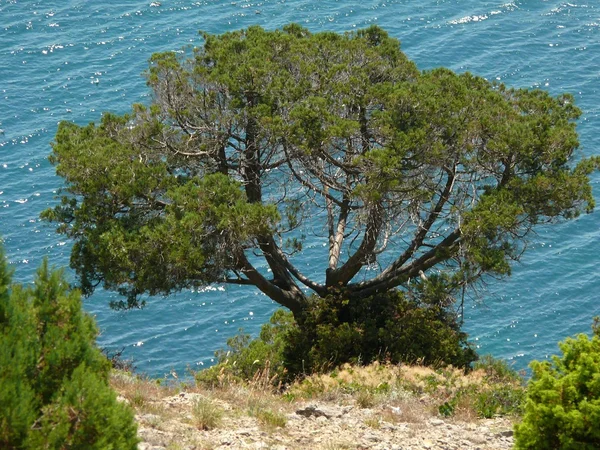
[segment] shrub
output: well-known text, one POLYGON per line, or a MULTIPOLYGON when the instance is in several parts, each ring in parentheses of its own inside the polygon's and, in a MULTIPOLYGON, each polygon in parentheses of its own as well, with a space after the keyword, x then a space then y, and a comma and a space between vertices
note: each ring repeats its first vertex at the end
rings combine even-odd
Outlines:
POLYGON ((473 365, 473 370, 482 370, 485 374, 486 380, 490 382, 514 382, 521 383, 523 380, 523 376, 525 372, 518 372, 511 367, 505 360, 495 358, 491 355, 487 354, 480 357, 473 365))
POLYGON ((116 395, 108 385, 109 364, 94 344, 97 331, 92 318, 82 312, 80 293, 70 290, 60 271, 50 271, 45 260, 38 272, 34 286, 25 288, 11 283, 11 275, 6 261, 0 248, 0 386, 0 448, 13 449, 65 448, 74 449, 135 449, 137 444, 136 428, 131 411, 116 400, 116 395))
POLYGON ((476 353, 467 342, 467 335, 461 331, 455 314, 440 304, 419 302, 398 291, 389 292, 360 300, 347 300, 342 297, 312 298, 310 304, 299 321, 285 336, 283 355, 284 364, 290 375, 327 371, 344 363, 367 364, 376 361, 415 363, 437 366, 451 365, 467 369, 476 358, 476 353))
POLYGON ((524 379, 521 373, 516 371, 504 360, 494 358, 490 355, 485 355, 478 361, 474 363, 474 370, 482 370, 485 374, 481 389, 476 392, 474 400, 474 407, 479 417, 490 418, 496 415, 521 414, 525 398, 524 379))
POLYGON ((600 331, 597 317, 593 327, 594 333, 592 337, 582 334, 574 338, 568 338, 559 344, 562 356, 553 356, 552 361, 533 361, 530 365, 533 374, 528 386, 523 421, 515 427, 515 443, 517 449, 600 449, 600 331))
POLYGON ((525 396, 525 391, 522 386, 498 383, 487 389, 482 390, 476 394, 475 401, 475 409, 479 417, 487 418, 491 418, 496 415, 520 414, 525 396))
POLYGON ((418 302, 397 291, 391 292, 365 299, 350 301, 340 297, 314 298, 297 323, 291 313, 281 310, 275 312, 269 323, 262 327, 259 338, 254 340, 247 334, 241 334, 228 340, 229 351, 216 352, 219 364, 196 374, 196 381, 202 384, 215 385, 231 379, 254 380, 259 374, 275 385, 309 374, 326 372, 345 363, 366 364, 376 361, 413 363, 417 362, 434 366, 452 365, 466 370, 477 357, 475 352, 467 341, 467 335, 460 330, 455 314, 439 304, 418 302))

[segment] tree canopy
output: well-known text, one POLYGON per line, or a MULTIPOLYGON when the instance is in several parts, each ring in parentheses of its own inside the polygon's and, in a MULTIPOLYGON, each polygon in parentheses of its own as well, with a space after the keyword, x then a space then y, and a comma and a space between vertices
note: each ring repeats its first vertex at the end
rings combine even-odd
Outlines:
POLYGON ((153 95, 150 105, 137 105, 125 116, 104 113, 101 123, 82 126, 62 121, 56 134, 51 160, 66 183, 61 204, 44 215, 59 224, 58 230, 75 240, 70 263, 78 273, 83 291, 88 294, 99 284, 127 295, 129 306, 135 306, 141 293, 162 294, 215 282, 255 286, 267 296, 296 313, 303 309, 311 292, 321 297, 341 293, 354 301, 397 288, 442 300, 487 275, 509 275, 511 261, 519 259, 534 225, 573 217, 594 207, 588 176, 597 164, 596 159, 572 160, 579 143, 574 121, 581 115, 569 93, 554 97, 542 90, 508 88, 468 73, 458 74, 443 68, 421 72, 402 52, 398 41, 376 26, 350 33, 312 33, 294 23, 274 32, 255 27, 220 35, 202 34, 203 46, 185 51, 153 54, 145 76, 153 95), (297 259, 307 235, 312 242, 321 241, 328 251, 321 267, 307 272, 297 259))

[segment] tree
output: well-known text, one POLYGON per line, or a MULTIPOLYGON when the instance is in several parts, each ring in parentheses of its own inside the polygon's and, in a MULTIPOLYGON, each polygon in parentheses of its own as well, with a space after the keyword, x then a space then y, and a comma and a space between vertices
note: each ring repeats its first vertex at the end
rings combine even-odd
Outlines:
POLYGON ((341 295, 356 302, 397 288, 447 307, 456 295, 487 275, 508 276, 511 261, 519 259, 534 225, 573 217, 594 207, 588 176, 597 164, 596 158, 572 163, 578 140, 574 122, 581 114, 568 93, 554 97, 541 90, 512 89, 466 73, 456 74, 445 68, 422 72, 401 52, 399 42, 377 26, 346 34, 314 33, 294 24, 272 32, 256 27, 221 35, 202 34, 204 44, 185 53, 168 52, 152 55, 146 77, 153 94, 151 105, 134 105, 130 115, 104 114, 99 125, 78 126, 67 122, 60 123, 50 158, 66 182, 60 206, 45 212, 45 217, 58 223, 58 231, 74 239, 71 262, 87 295, 99 284, 127 295, 127 306, 137 306, 141 294, 162 294, 215 282, 254 286, 298 317, 308 305, 311 292, 322 298, 341 295), (328 249, 321 272, 306 273, 296 262, 307 234, 328 249))
POLYGON ((515 426, 515 447, 519 449, 546 449, 550 448, 571 449, 597 449, 600 445, 600 337, 599 318, 594 318, 593 337, 582 334, 559 343, 562 355, 552 357, 552 361, 534 361, 530 364, 533 374, 527 389, 527 398, 523 421, 515 426))
POLYGON ((0 246, 0 387, 0 447, 4 449, 132 449, 137 448, 136 426, 131 412, 127 406, 117 401, 116 395, 108 386, 109 363, 94 343, 97 332, 93 319, 81 311, 81 295, 76 291, 70 291, 60 271, 50 271, 45 261, 39 270, 34 286, 26 288, 12 283, 8 265, 0 246))

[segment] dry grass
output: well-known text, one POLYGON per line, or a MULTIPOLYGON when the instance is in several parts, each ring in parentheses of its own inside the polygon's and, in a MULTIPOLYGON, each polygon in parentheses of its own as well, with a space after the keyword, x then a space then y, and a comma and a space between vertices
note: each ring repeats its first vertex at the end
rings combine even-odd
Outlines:
POLYGON ((313 375, 289 387, 286 392, 287 396, 297 400, 307 400, 312 399, 343 404, 355 404, 361 408, 372 408, 386 405, 399 399, 415 398, 414 392, 407 388, 403 373, 403 368, 399 366, 383 365, 375 363, 364 367, 357 367, 346 365, 339 369, 328 374, 313 375))
POLYGON ((250 417, 254 417, 264 429, 271 431, 277 428, 285 428, 287 421, 285 413, 290 411, 290 405, 283 401, 282 397, 271 394, 254 391, 247 397, 245 405, 245 411, 250 417))
POLYGON ((376 417, 370 417, 364 420, 364 424, 369 427, 375 429, 381 429, 382 419, 376 417))
MULTIPOLYGON (((287 424, 288 415, 298 409, 298 403, 312 402, 354 406, 354 411, 368 407, 374 412, 370 415, 360 412, 364 424, 375 431, 389 424, 407 424, 412 434, 419 435, 427 429, 429 420, 442 414, 440 407, 449 404, 451 416, 446 420, 476 423, 480 417, 474 405, 481 398, 480 393, 497 388, 496 382, 483 370, 476 370, 467 375, 453 368, 435 370, 421 366, 398 366, 373 364, 365 367, 344 366, 328 374, 314 375, 293 384, 283 391, 274 389, 268 367, 258 371, 253 379, 247 382, 236 381, 220 383, 212 388, 195 387, 187 388, 183 394, 178 387, 159 385, 154 381, 117 373, 112 376, 111 384, 141 416, 141 425, 163 432, 160 442, 152 443, 174 450, 181 448, 212 448, 213 444, 204 438, 201 432, 219 427, 227 431, 231 427, 251 428, 258 425, 263 432, 275 433, 279 436, 293 432, 295 425, 287 424), (170 438, 175 431, 179 441, 170 438)), ((322 443, 320 448, 333 449, 356 448, 351 442, 337 440, 322 443)), ((502 387, 510 386, 508 381, 503 381, 502 387)))
POLYGON ((406 423, 413 424, 424 423, 428 418, 432 416, 431 407, 421 402, 417 398, 409 399, 388 406, 384 408, 380 416, 383 421, 391 423, 406 423))
POLYGON ((140 402, 153 401, 157 401, 175 393, 177 389, 173 387, 168 387, 161 385, 155 380, 133 376, 120 372, 112 371, 110 383, 112 387, 120 394, 129 400, 131 398, 138 398, 140 402))
POLYGON ((451 367, 435 370, 425 366, 383 365, 375 363, 364 367, 345 365, 339 369, 326 374, 313 375, 289 387, 286 394, 290 398, 301 400, 313 399, 341 404, 353 403, 362 408, 371 408, 402 405, 401 409, 409 422, 420 423, 419 417, 441 415, 454 417, 458 420, 469 422, 475 421, 482 417, 490 417, 498 412, 518 410, 518 398, 521 387, 518 380, 500 379, 490 374, 490 368, 475 370, 466 375, 461 370, 451 367), (504 397, 498 404, 494 403, 499 396, 504 397))
POLYGON ((327 442, 319 449, 323 450, 351 450, 356 448, 356 445, 351 444, 343 441, 339 442, 329 441, 331 442, 327 442))
POLYGON ((256 416, 255 412, 261 410, 266 410, 283 414, 284 415, 293 411, 293 405, 280 394, 273 392, 272 387, 263 389, 253 384, 246 384, 237 382, 225 387, 221 387, 209 390, 196 388, 194 392, 201 392, 206 395, 216 398, 232 406, 233 410, 232 413, 238 415, 248 415, 252 417, 256 416))
POLYGON ((294 405, 273 388, 272 382, 267 366, 266 370, 259 370, 252 381, 246 382, 232 381, 228 383, 220 383, 213 388, 197 387, 191 390, 196 393, 200 393, 204 396, 216 399, 225 404, 230 405, 231 409, 228 413, 231 417, 250 417, 256 420, 260 427, 268 431, 272 431, 278 428, 285 428, 287 421, 286 414, 294 411, 294 405))
POLYGON ((221 425, 224 411, 216 402, 208 398, 199 396, 192 404, 192 413, 194 424, 199 430, 210 430, 218 427, 221 425))
POLYGON ((170 418, 170 413, 162 401, 166 397, 173 395, 177 390, 173 387, 166 387, 158 384, 157 381, 145 378, 135 377, 125 373, 113 371, 111 375, 110 385, 139 413, 146 414, 152 414, 160 416, 164 419, 170 418))
POLYGON ((359 407, 365 409, 372 408, 377 405, 377 400, 376 396, 372 391, 368 390, 360 390, 356 395, 355 399, 356 403, 359 407))
POLYGON ((287 425, 287 420, 285 416, 279 412, 275 412, 269 409, 260 409, 250 414, 258 420, 261 425, 270 430, 278 428, 283 428, 287 425))

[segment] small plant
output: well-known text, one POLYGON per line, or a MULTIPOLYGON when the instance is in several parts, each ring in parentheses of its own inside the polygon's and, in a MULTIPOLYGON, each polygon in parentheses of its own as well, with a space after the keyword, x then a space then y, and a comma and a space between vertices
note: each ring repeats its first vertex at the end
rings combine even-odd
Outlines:
POLYGON ((267 398, 260 396, 254 395, 248 398, 248 415, 257 419, 260 424, 268 428, 282 428, 286 426, 287 422, 286 416, 273 410, 267 398))
POLYGON ((477 394, 475 402, 475 407, 479 417, 490 418, 498 414, 502 415, 513 414, 520 414, 525 396, 525 390, 519 386, 517 387, 508 384, 506 385, 497 385, 488 390, 485 390, 477 394))
POLYGON ((440 388, 441 383, 439 377, 435 374, 431 374, 424 376, 422 379, 425 383, 424 387, 424 391, 429 394, 436 393, 440 388))
POLYGON ((369 427, 375 429, 380 429, 381 427, 381 423, 380 419, 374 417, 370 417, 370 418, 365 419, 364 423, 369 427))
POLYGON ((438 411, 441 416, 445 417, 449 417, 453 415, 454 415, 456 407, 457 401, 457 396, 450 401, 445 402, 441 405, 438 407, 438 411))
POLYGON ((210 430, 218 427, 221 423, 223 415, 223 410, 211 400, 203 397, 200 397, 192 403, 192 414, 194 419, 194 423, 197 428, 201 430, 210 430))
POLYGON ((198 372, 194 374, 196 383, 208 387, 223 386, 236 381, 252 381, 256 386, 262 389, 279 387, 286 376, 286 370, 283 365, 282 354, 285 334, 293 322, 292 314, 283 310, 276 310, 268 323, 263 325, 259 337, 253 340, 250 335, 246 334, 240 329, 240 333, 227 341, 228 350, 218 350, 215 354, 218 361, 216 365, 198 372))
POLYGON ((267 409, 265 410, 260 410, 256 411, 255 416, 258 421, 263 425, 269 428, 284 428, 287 423, 287 419, 283 414, 267 409))
POLYGON ((364 409, 371 408, 375 405, 376 401, 375 396, 370 390, 364 389, 359 391, 356 397, 356 402, 359 407, 364 409))
POLYGON ((378 394, 386 394, 390 392, 391 391, 391 387, 389 383, 387 382, 383 382, 378 385, 375 388, 374 392, 378 394))
POLYGON ((129 395, 128 399, 131 405, 136 408, 140 408, 146 405, 147 401, 147 399, 145 393, 138 387, 129 395))
POLYGON ((327 390, 327 388, 324 383, 322 379, 318 377, 310 377, 306 378, 299 383, 294 384, 292 390, 287 392, 288 397, 309 399, 313 398, 317 398, 323 395, 327 390))
POLYGON ((451 391, 450 397, 438 406, 438 411, 441 416, 447 417, 454 416, 457 412, 461 411, 470 416, 476 416, 482 418, 491 418, 497 415, 516 415, 520 414, 525 395, 525 389, 519 384, 513 384, 506 381, 488 384, 485 380, 478 383, 459 387, 455 386, 451 391))

